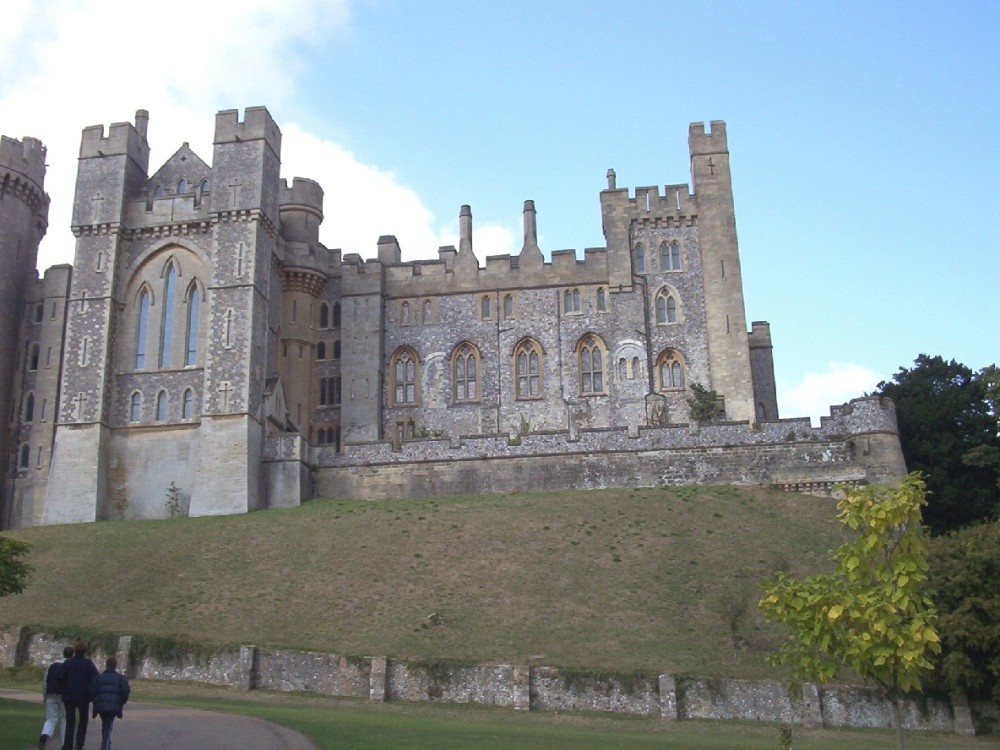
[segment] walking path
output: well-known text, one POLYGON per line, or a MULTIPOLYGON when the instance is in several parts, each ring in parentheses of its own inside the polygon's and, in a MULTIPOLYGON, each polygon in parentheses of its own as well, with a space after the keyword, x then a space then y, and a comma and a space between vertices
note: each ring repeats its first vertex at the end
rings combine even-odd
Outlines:
MULTIPOLYGON (((153 750, 202 750, 316 750, 316 746, 304 735, 276 724, 240 715, 205 711, 190 708, 131 702, 126 705, 123 719, 115 721, 113 738, 116 749, 153 750)), ((37 702, 39 710, 39 729, 44 721, 44 707, 38 694, 23 691, 0 690, 0 698, 37 702)), ((90 721, 87 736, 87 748, 100 747, 100 719, 90 721)), ((50 747, 58 747, 57 743, 49 742, 50 747)))

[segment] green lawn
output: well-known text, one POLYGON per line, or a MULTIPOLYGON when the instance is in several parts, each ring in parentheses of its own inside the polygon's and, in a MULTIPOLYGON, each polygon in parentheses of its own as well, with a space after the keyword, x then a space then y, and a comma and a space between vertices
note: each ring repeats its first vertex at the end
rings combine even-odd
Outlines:
POLYGON ((823 498, 725 486, 595 491, 387 501, 311 501, 299 508, 225 517, 68 525, 9 532, 34 546, 29 559, 36 569, 24 594, 0 598, 0 623, 28 624, 69 637, 78 632, 185 638, 201 643, 248 644, 318 650, 347 655, 382 654, 398 658, 542 664, 589 669, 741 677, 774 676, 763 657, 777 643, 777 632, 762 622, 756 611, 757 584, 778 567, 804 573, 826 563, 826 552, 840 541, 833 501, 823 498), (114 575, 99 575, 109 559, 115 561, 114 575))

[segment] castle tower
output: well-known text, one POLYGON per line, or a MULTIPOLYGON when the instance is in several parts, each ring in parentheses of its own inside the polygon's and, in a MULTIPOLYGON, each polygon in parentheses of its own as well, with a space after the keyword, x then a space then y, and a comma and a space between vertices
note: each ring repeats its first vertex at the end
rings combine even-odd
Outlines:
POLYGON ((711 373, 711 387, 724 397, 727 417, 734 420, 756 420, 739 254, 736 233, 734 205, 725 122, 712 120, 710 132, 706 133, 704 123, 691 123, 689 130, 689 146, 692 180, 697 208, 697 220, 705 298, 709 362, 711 373))
POLYGON ((114 273, 122 251, 126 201, 143 187, 147 178, 149 147, 146 138, 146 111, 136 112, 136 123, 112 123, 107 137, 101 124, 83 130, 71 228, 76 238, 75 260, 68 304, 60 395, 54 448, 43 517, 46 524, 92 521, 107 516, 111 398, 114 372, 114 343, 117 338, 118 274, 114 273))
MULTIPOLYGON (((2 136, 0 140, 0 320, 4 321, 0 329, 0 414, 5 421, 18 404, 12 404, 12 387, 16 367, 26 368, 31 354, 29 341, 27 350, 19 337, 23 306, 23 289, 36 279, 36 263, 38 246, 47 229, 49 199, 44 190, 46 148, 35 138, 26 138, 21 141, 2 136)), ((12 442, 5 422, 0 431, 0 480, 4 489, 4 502, 0 507, 0 528, 9 528, 12 508, 6 506, 13 499, 7 489, 6 474, 18 449, 16 435, 12 442)))
POLYGON ((267 379, 275 368, 268 345, 273 324, 271 308, 275 294, 280 300, 279 253, 280 131, 265 107, 246 108, 242 123, 236 110, 221 111, 216 115, 210 214, 214 262, 209 297, 212 301, 209 317, 208 349, 205 364, 197 472, 191 494, 189 512, 191 516, 240 513, 265 507, 266 498, 261 471, 264 435, 262 403, 267 379))

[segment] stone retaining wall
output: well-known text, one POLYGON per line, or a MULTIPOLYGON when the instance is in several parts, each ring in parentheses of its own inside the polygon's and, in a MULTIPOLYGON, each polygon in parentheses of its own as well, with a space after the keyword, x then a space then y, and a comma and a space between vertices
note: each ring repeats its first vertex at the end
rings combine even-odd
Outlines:
MULTIPOLYGON (((169 660, 131 653, 132 637, 119 638, 117 659, 130 677, 197 682, 243 689, 265 689, 280 692, 306 691, 332 696, 364 698, 374 701, 422 701, 475 704, 524 710, 598 711, 660 717, 665 720, 701 719, 758 721, 832 728, 891 728, 892 707, 870 689, 854 686, 819 687, 806 683, 801 697, 792 698, 782 682, 679 677, 663 674, 619 674, 572 670, 537 665, 465 664, 443 661, 406 661, 383 657, 351 657, 318 652, 262 649, 252 646, 221 650, 206 655, 180 654, 169 660)), ((905 701, 903 715, 906 729, 973 734, 973 716, 997 716, 995 704, 967 706, 918 697, 905 701)), ((60 656, 64 641, 23 627, 0 628, 0 667, 28 665, 43 667, 60 656)))

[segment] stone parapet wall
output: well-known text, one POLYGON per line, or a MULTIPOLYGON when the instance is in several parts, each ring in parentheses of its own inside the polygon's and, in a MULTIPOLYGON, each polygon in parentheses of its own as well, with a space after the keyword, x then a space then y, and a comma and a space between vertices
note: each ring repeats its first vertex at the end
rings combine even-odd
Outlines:
MULTIPOLYGON (((259 688, 281 692, 305 692, 382 701, 465 703, 525 710, 558 711, 600 711, 675 720, 695 719, 756 721, 830 728, 891 728, 892 706, 869 688, 841 685, 824 688, 805 683, 800 697, 792 698, 784 684, 773 680, 756 681, 713 678, 683 677, 653 673, 601 673, 538 665, 470 664, 444 661, 408 661, 384 657, 353 657, 317 652, 239 647, 198 654, 177 652, 169 659, 131 653, 132 637, 123 635, 118 641, 118 658, 130 677, 169 681, 178 680, 245 689, 259 688)), ((973 734, 973 716, 996 717, 1000 712, 995 704, 957 705, 918 696, 904 701, 903 716, 905 729, 973 734)), ((59 656, 65 640, 17 626, 0 629, 0 667, 30 665, 45 667, 59 656)))

